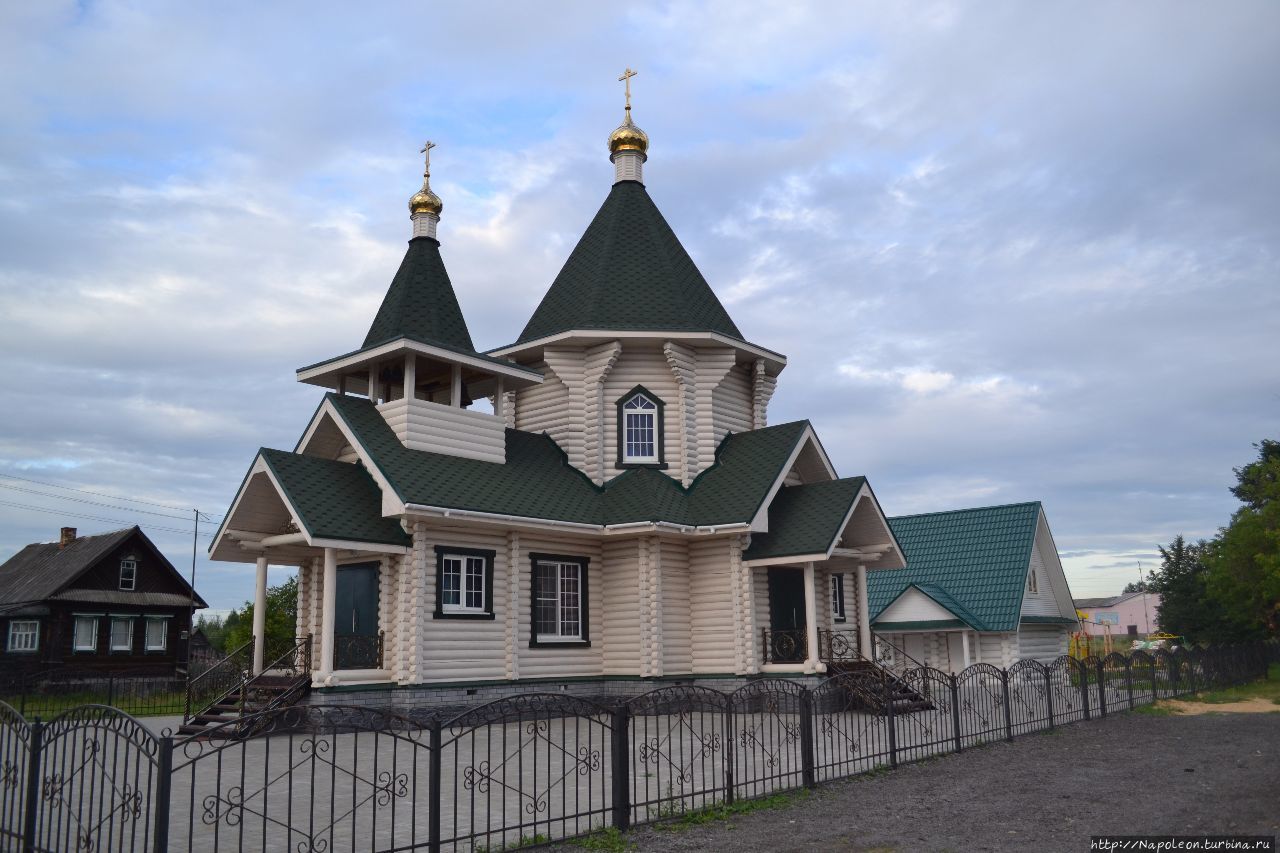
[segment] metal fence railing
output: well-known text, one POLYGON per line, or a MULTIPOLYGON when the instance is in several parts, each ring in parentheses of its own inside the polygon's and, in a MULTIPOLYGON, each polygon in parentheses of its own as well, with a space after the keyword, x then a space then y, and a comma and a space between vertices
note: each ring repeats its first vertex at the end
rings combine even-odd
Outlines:
POLYGON ((842 778, 1137 707, 1149 702, 1259 678, 1280 656, 1280 645, 1272 643, 1186 652, 1018 663, 1005 670, 981 663, 955 675, 922 666, 896 675, 869 668, 829 678, 811 689, 794 680, 762 678, 730 693, 693 686, 670 686, 611 705, 558 692, 509 697, 449 716, 413 717, 365 708, 313 705, 273 708, 187 738, 157 736, 122 710, 101 705, 72 708, 45 722, 29 722, 16 709, 0 703, 0 849, 219 853, 258 850, 493 851, 586 835, 842 778))
POLYGON ((78 706, 90 704, 110 705, 134 716, 179 715, 183 713, 188 678, 185 674, 158 672, 150 670, 107 671, 67 667, 42 671, 24 672, 0 675, 0 699, 27 718, 50 718, 78 706))

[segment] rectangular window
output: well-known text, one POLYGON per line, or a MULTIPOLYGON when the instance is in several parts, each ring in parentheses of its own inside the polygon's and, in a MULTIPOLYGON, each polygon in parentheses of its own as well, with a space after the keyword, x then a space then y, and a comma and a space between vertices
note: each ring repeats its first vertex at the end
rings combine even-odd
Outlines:
POLYGON ((833 620, 836 622, 846 622, 845 603, 844 578, 844 573, 833 573, 831 576, 831 603, 833 620))
POLYGON ((655 461, 657 457, 656 452, 655 417, 653 412, 627 412, 626 417, 626 444, 625 459, 630 462, 640 462, 655 461))
POLYGON ((534 635, 538 642, 554 642, 585 640, 583 595, 585 563, 548 560, 537 560, 534 565, 534 635))
POLYGON ((132 630, 133 620, 129 618, 118 618, 111 619, 110 646, 111 651, 132 651, 132 630))
POLYGON ((1027 577, 1026 592, 1034 594, 1038 592, 1037 573, 1033 567, 1029 572, 1027 577))
POLYGON ((84 616, 77 616, 74 621, 73 642, 73 650, 78 651, 96 651, 98 631, 98 617, 84 616))
POLYGON ((121 561, 120 570, 119 589, 133 591, 136 585, 137 565, 136 560, 129 558, 121 561))
POLYGON ((441 599, 442 609, 447 612, 471 612, 482 613, 486 611, 486 584, 487 566, 485 557, 450 554, 446 554, 442 556, 441 591, 441 599))
POLYGON ((38 648, 39 622, 35 620, 10 621, 8 644, 7 648, 9 652, 35 652, 38 648))
POLYGON ((145 645, 146 651, 164 651, 167 647, 167 641, 168 621, 164 619, 146 619, 145 645))

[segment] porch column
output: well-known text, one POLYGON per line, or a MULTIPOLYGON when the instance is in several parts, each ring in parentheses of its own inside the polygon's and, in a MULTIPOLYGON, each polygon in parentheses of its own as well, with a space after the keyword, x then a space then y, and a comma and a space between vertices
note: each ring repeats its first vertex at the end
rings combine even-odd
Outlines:
POLYGON ((963 668, 967 669, 970 665, 971 661, 969 630, 961 630, 962 644, 962 648, 963 668))
POLYGON ((334 657, 336 606, 336 550, 332 548, 324 548, 323 584, 322 593, 321 651, 318 681, 325 682, 332 676, 334 665, 334 657))
POLYGON ((805 671, 810 673, 817 671, 818 660, 819 656, 815 574, 814 565, 811 561, 804 564, 804 591, 806 618, 807 657, 804 663, 805 671))
POLYGON ((406 356, 404 368, 403 388, 402 389, 404 398, 411 401, 416 398, 415 390, 416 388, 416 355, 411 353, 406 356))
POLYGON ((378 404, 379 388, 379 372, 377 366, 370 366, 368 373, 368 397, 373 404, 378 404))
POLYGON ((869 616, 869 608, 867 586, 866 568, 865 564, 858 564, 856 571, 856 592, 857 610, 860 650, 863 657, 869 660, 874 660, 874 651, 872 644, 869 616))
POLYGON ((451 374, 451 391, 450 406, 453 408, 462 408, 462 388, 461 365, 453 364, 451 374))
POLYGON ((254 651, 253 660, 253 675, 259 674, 263 671, 265 650, 265 627, 268 557, 264 554, 257 558, 256 565, 256 583, 253 624, 254 651))

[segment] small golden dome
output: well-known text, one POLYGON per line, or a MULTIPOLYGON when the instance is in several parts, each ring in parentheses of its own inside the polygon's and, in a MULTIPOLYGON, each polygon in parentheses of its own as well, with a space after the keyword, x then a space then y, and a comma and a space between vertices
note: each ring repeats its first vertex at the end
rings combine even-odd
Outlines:
POLYGON ((636 151, 647 157, 647 151, 649 144, 649 139, 646 133, 632 122, 630 110, 628 106, 624 122, 609 135, 608 144, 611 154, 615 154, 621 151, 636 151))
POLYGON ((428 180, 424 180, 423 187, 409 199, 409 206, 411 217, 420 213, 430 213, 439 216, 442 211, 443 205, 441 199, 430 189, 428 180))

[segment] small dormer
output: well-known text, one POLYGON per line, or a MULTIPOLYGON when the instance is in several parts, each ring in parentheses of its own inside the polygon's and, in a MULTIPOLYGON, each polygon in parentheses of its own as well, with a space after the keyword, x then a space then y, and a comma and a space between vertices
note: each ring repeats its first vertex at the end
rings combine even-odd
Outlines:
POLYGON ((422 187, 409 201, 413 232, 408 249, 360 349, 298 370, 297 380, 345 394, 360 394, 372 401, 406 447, 490 461, 505 461, 505 394, 542 382, 541 373, 476 351, 442 259, 436 233, 443 204, 429 186, 430 142, 422 149, 428 160, 422 187), (493 399, 493 413, 470 409, 474 400, 493 399))

